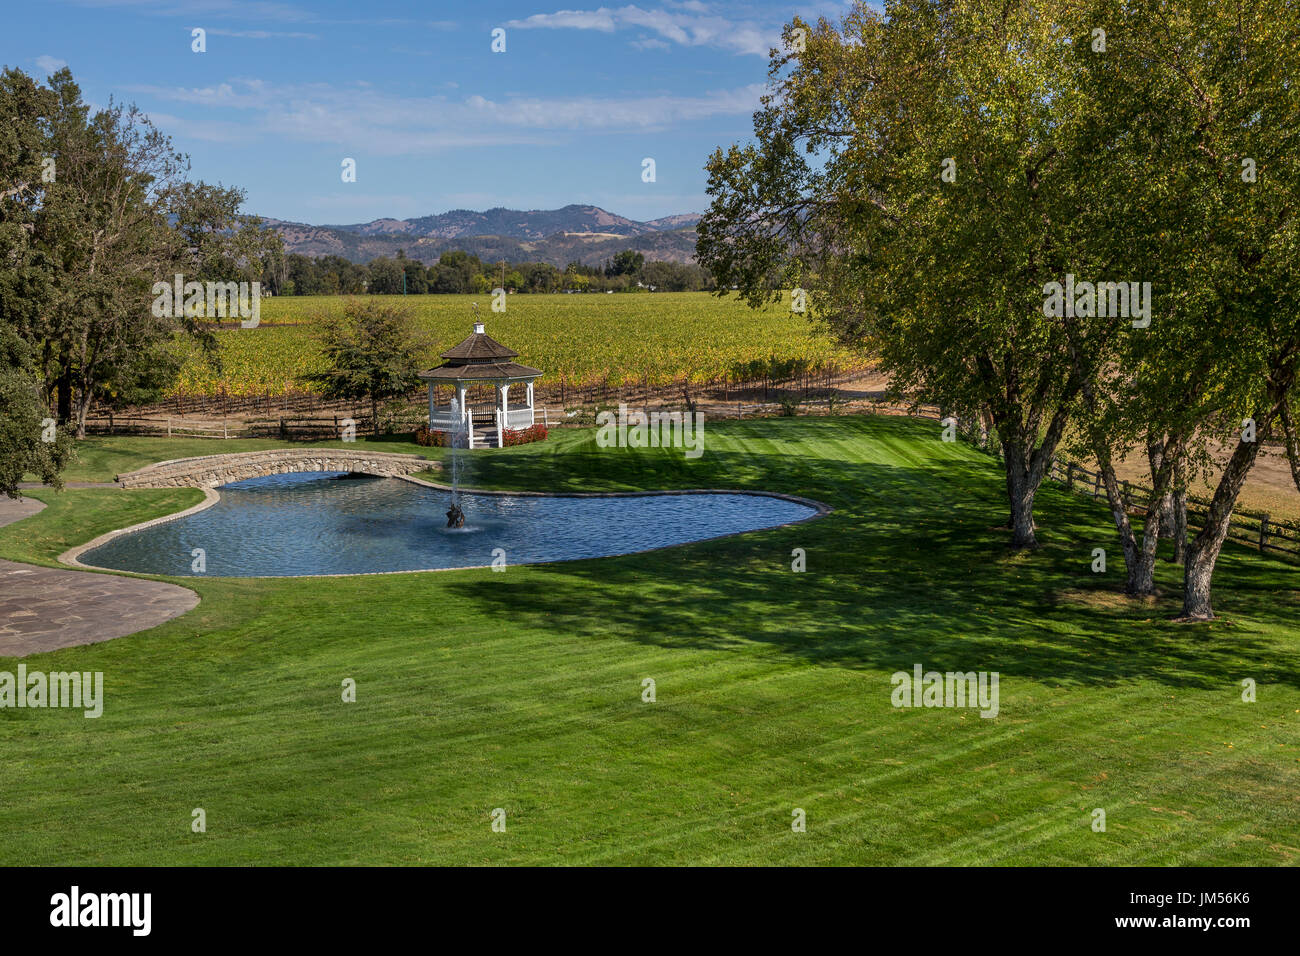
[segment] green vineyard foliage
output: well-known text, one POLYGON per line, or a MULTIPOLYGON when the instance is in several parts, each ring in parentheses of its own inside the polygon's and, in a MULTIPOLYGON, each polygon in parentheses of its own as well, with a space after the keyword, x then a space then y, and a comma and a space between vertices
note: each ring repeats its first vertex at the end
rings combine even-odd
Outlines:
MULTIPOLYGON (((639 294, 509 295, 504 313, 491 312, 491 296, 441 295, 375 297, 409 307, 423 341, 426 366, 440 364, 439 354, 470 334, 476 313, 492 336, 520 353, 519 361, 543 370, 542 384, 584 386, 606 382, 611 388, 643 382, 656 386, 687 380, 695 384, 727 376, 740 381, 787 377, 803 372, 838 371, 864 365, 863 358, 838 345, 804 315, 790 312, 788 301, 755 311, 734 298, 720 298, 704 293, 645 293, 639 294)), ((233 328, 217 332, 219 365, 206 359, 196 347, 190 350, 174 392, 186 395, 274 395, 310 391, 304 376, 320 368, 321 356, 315 327, 325 316, 342 313, 345 297, 316 296, 269 298, 262 302, 261 325, 252 329, 233 328)))

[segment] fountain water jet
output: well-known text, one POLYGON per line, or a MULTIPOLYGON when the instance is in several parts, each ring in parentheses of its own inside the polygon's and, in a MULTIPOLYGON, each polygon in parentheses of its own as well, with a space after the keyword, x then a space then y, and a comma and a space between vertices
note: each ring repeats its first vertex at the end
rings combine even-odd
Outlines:
POLYGON ((468 444, 468 433, 463 412, 457 400, 454 396, 451 402, 452 429, 449 435, 452 484, 450 509, 446 512, 448 520, 447 528, 460 528, 464 526, 465 518, 460 502, 460 482, 462 466, 462 455, 468 444))

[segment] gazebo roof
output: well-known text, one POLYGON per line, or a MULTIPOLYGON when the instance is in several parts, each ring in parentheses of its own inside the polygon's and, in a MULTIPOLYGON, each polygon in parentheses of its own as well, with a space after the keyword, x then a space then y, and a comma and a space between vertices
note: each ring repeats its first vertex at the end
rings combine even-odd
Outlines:
POLYGON ((483 323, 476 323, 472 334, 451 349, 441 353, 446 362, 435 368, 419 373, 420 378, 428 381, 449 383, 459 381, 501 381, 536 378, 542 375, 541 371, 509 360, 520 354, 498 342, 485 333, 483 323))
POLYGON ((440 354, 443 359, 477 361, 507 359, 517 357, 519 353, 506 347, 485 333, 483 323, 476 323, 474 332, 455 346, 440 354))
POLYGON ((540 370, 512 362, 481 363, 473 364, 455 364, 449 362, 436 368, 419 373, 420 378, 431 381, 452 382, 459 380, 497 380, 535 378, 542 374, 540 370))

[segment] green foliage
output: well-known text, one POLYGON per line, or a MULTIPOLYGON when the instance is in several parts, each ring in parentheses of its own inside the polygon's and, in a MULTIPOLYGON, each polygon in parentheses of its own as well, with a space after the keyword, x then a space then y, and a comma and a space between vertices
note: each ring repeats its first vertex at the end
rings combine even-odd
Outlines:
POLYGON ((32 372, 29 349, 13 330, 0 324, 0 493, 12 497, 18 497, 17 485, 29 473, 56 487, 62 487, 61 471, 73 457, 73 444, 65 429, 56 429, 40 396, 39 382, 32 372))
POLYGON ((139 109, 112 102, 93 113, 68 69, 61 69, 41 87, 19 71, 6 71, 0 81, 0 238, 0 317, 27 341, 37 362, 34 368, 43 396, 53 400, 59 425, 81 434, 93 401, 153 397, 170 387, 177 363, 166 355, 176 334, 189 335, 211 350, 211 325, 201 316, 155 313, 153 286, 181 273, 187 281, 264 281, 282 271, 280 238, 237 210, 244 197, 240 190, 184 181, 189 163, 139 109))
MULTIPOLYGON (((737 379, 780 378, 808 371, 860 368, 865 358, 837 345, 825 334, 785 308, 754 312, 738 301, 715 298, 703 293, 660 293, 640 296, 600 295, 510 295, 505 313, 491 313, 482 299, 468 296, 368 297, 409 309, 427 347, 422 353, 423 368, 439 364, 438 353, 463 339, 471 327, 473 302, 478 302, 490 334, 519 352, 521 361, 543 371, 543 385, 609 383, 612 387, 645 380, 657 386, 688 379, 697 383, 729 375, 737 379)), ((177 388, 187 394, 275 394, 316 387, 308 376, 324 367, 316 326, 342 314, 349 299, 324 297, 277 297, 263 303, 261 326, 255 329, 232 329, 217 333, 221 366, 219 371, 194 353, 185 364, 177 388)))
POLYGON ((373 294, 388 295, 397 295, 402 293, 403 271, 401 264, 397 261, 386 257, 380 257, 371 261, 367 268, 367 291, 373 294))
POLYGON ((606 277, 619 276, 635 277, 639 274, 645 263, 645 258, 643 253, 632 250, 625 250, 616 254, 606 267, 605 272, 606 277))
POLYGON ((398 307, 371 300, 349 300, 341 317, 326 319, 319 332, 325 368, 306 377, 328 398, 366 400, 371 403, 374 426, 378 431, 378 404, 407 394, 419 384, 421 344, 416 337, 410 313, 398 307))
POLYGON ((1008 442, 1008 489, 1017 545, 1033 545, 1033 498, 1093 358, 1086 350, 1072 351, 1069 329, 1041 312, 1041 286, 1076 266, 1066 237, 1095 227, 1082 196, 1089 179, 1080 145, 1083 118, 1074 95, 1077 45, 1062 40, 1087 35, 1076 10, 1063 6, 1046 17, 1038 7, 987 0, 949 4, 890 2, 881 14, 858 2, 837 28, 825 20, 812 27, 796 18, 786 31, 803 30, 807 49, 775 52, 770 71, 774 90, 754 117, 755 144, 715 151, 708 164, 711 207, 699 226, 699 257, 723 289, 735 284, 752 305, 771 300, 783 284, 808 290, 811 313, 843 340, 871 348, 896 388, 967 415, 987 407, 1008 442))

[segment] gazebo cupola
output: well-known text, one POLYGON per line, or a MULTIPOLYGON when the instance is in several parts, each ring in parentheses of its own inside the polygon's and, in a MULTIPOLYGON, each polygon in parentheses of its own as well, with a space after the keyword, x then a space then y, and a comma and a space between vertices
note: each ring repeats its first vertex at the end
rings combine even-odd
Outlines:
POLYGON ((476 322, 471 335, 441 355, 446 361, 436 368, 420 373, 420 377, 428 382, 430 430, 457 432, 455 416, 459 415, 465 427, 471 448, 488 444, 503 445, 503 430, 528 428, 534 424, 534 380, 542 374, 539 370, 512 361, 519 354, 488 336, 482 322, 476 322), (525 402, 511 405, 509 399, 511 385, 525 385, 525 402), (446 385, 454 390, 446 405, 437 405, 436 388, 446 385), (492 387, 491 400, 476 403, 471 389, 481 394, 483 386, 492 387))

